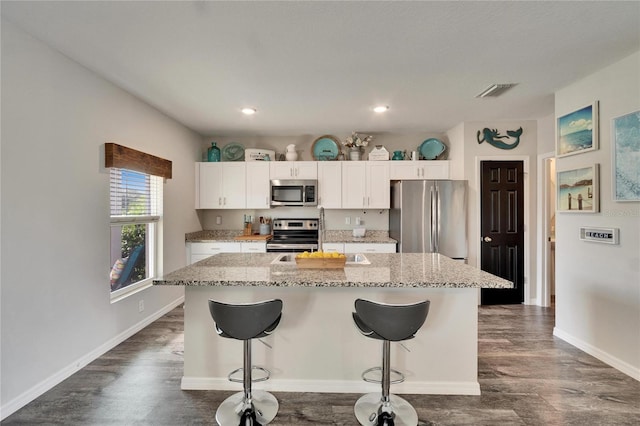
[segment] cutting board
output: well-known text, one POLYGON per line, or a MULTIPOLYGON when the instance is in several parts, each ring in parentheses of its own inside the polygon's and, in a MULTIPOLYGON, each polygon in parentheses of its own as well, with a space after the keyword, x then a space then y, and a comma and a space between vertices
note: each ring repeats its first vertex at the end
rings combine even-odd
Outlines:
POLYGON ((271 234, 262 235, 256 234, 252 235, 246 235, 248 236, 242 235, 234 237, 234 240, 241 241, 255 240, 259 241, 264 240, 264 241, 268 240, 272 238, 271 234))

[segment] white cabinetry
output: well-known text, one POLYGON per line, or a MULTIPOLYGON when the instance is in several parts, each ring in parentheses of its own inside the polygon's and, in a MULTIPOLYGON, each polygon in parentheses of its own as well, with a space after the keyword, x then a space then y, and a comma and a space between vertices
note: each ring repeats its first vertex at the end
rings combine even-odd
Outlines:
POLYGON ((253 161, 251 162, 246 162, 246 208, 261 209, 266 209, 270 208, 270 204, 269 200, 270 196, 270 163, 263 161, 253 161))
POLYGON ((240 209, 246 207, 246 168, 244 162, 213 162, 209 163, 196 163, 196 209, 240 209))
POLYGON ((333 252, 344 253, 344 244, 342 243, 323 243, 322 248, 323 252, 333 252))
POLYGON ((270 163, 270 179, 317 179, 317 161, 285 161, 279 162, 275 161, 270 163))
POLYGON ((321 161, 317 163, 318 185, 318 203, 320 207, 335 209, 340 209, 342 206, 342 162, 336 161, 321 161))
POLYGON ((396 244, 392 243, 344 243, 344 253, 396 253, 396 244))
POLYGON ((266 253, 266 242, 242 242, 241 245, 241 252, 244 253, 266 253))
POLYGON ((390 161, 390 180, 413 180, 436 179, 449 179, 450 173, 449 174, 450 161, 446 160, 440 160, 436 161, 390 161))
POLYGON ((342 163, 342 208, 380 208, 387 209, 390 205, 390 188, 389 167, 388 162, 380 161, 348 161, 342 163))
POLYGON ((186 247, 188 264, 191 264, 216 254, 223 253, 241 252, 241 243, 237 242, 189 242, 186 247))

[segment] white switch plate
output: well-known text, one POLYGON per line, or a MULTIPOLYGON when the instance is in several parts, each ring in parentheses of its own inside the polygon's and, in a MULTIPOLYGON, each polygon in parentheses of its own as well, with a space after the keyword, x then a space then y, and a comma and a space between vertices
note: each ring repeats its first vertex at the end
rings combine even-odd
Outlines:
POLYGON ((350 225, 351 223, 351 218, 349 217, 345 217, 345 223, 346 225, 350 225))
POLYGON ((222 221, 221 220, 221 216, 216 216, 216 224, 219 225, 220 225, 222 221))
POLYGON ((360 217, 356 217, 355 220, 355 225, 359 226, 360 224, 361 226, 361 219, 360 217))

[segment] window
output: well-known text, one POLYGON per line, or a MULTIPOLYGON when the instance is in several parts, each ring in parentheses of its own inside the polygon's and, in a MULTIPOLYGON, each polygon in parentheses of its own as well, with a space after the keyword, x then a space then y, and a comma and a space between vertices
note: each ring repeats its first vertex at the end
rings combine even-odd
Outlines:
POLYGON ((110 195, 111 261, 110 284, 112 301, 120 299, 143 287, 149 286, 158 269, 158 238, 162 217, 162 192, 163 178, 140 172, 119 168, 110 168, 110 195))

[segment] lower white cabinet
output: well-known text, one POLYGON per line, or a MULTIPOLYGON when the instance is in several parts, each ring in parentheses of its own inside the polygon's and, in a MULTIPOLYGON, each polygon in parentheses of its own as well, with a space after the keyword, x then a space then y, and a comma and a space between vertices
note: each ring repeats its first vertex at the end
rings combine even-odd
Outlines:
POLYGON ((189 242, 186 249, 187 255, 187 262, 189 265, 206 258, 221 253, 231 253, 233 252, 238 253, 242 251, 242 244, 239 242, 189 242))
POLYGON ((322 246, 322 250, 325 252, 333 252, 344 253, 344 244, 342 243, 324 243, 322 246))
POLYGON ((361 253, 396 253, 396 244, 392 243, 323 243, 323 252, 336 252, 348 254, 361 253))
POLYGON ((241 245, 241 252, 244 253, 266 253, 266 242, 242 242, 241 245))
POLYGON ((344 253, 396 253, 396 244, 392 243, 344 243, 344 253))

